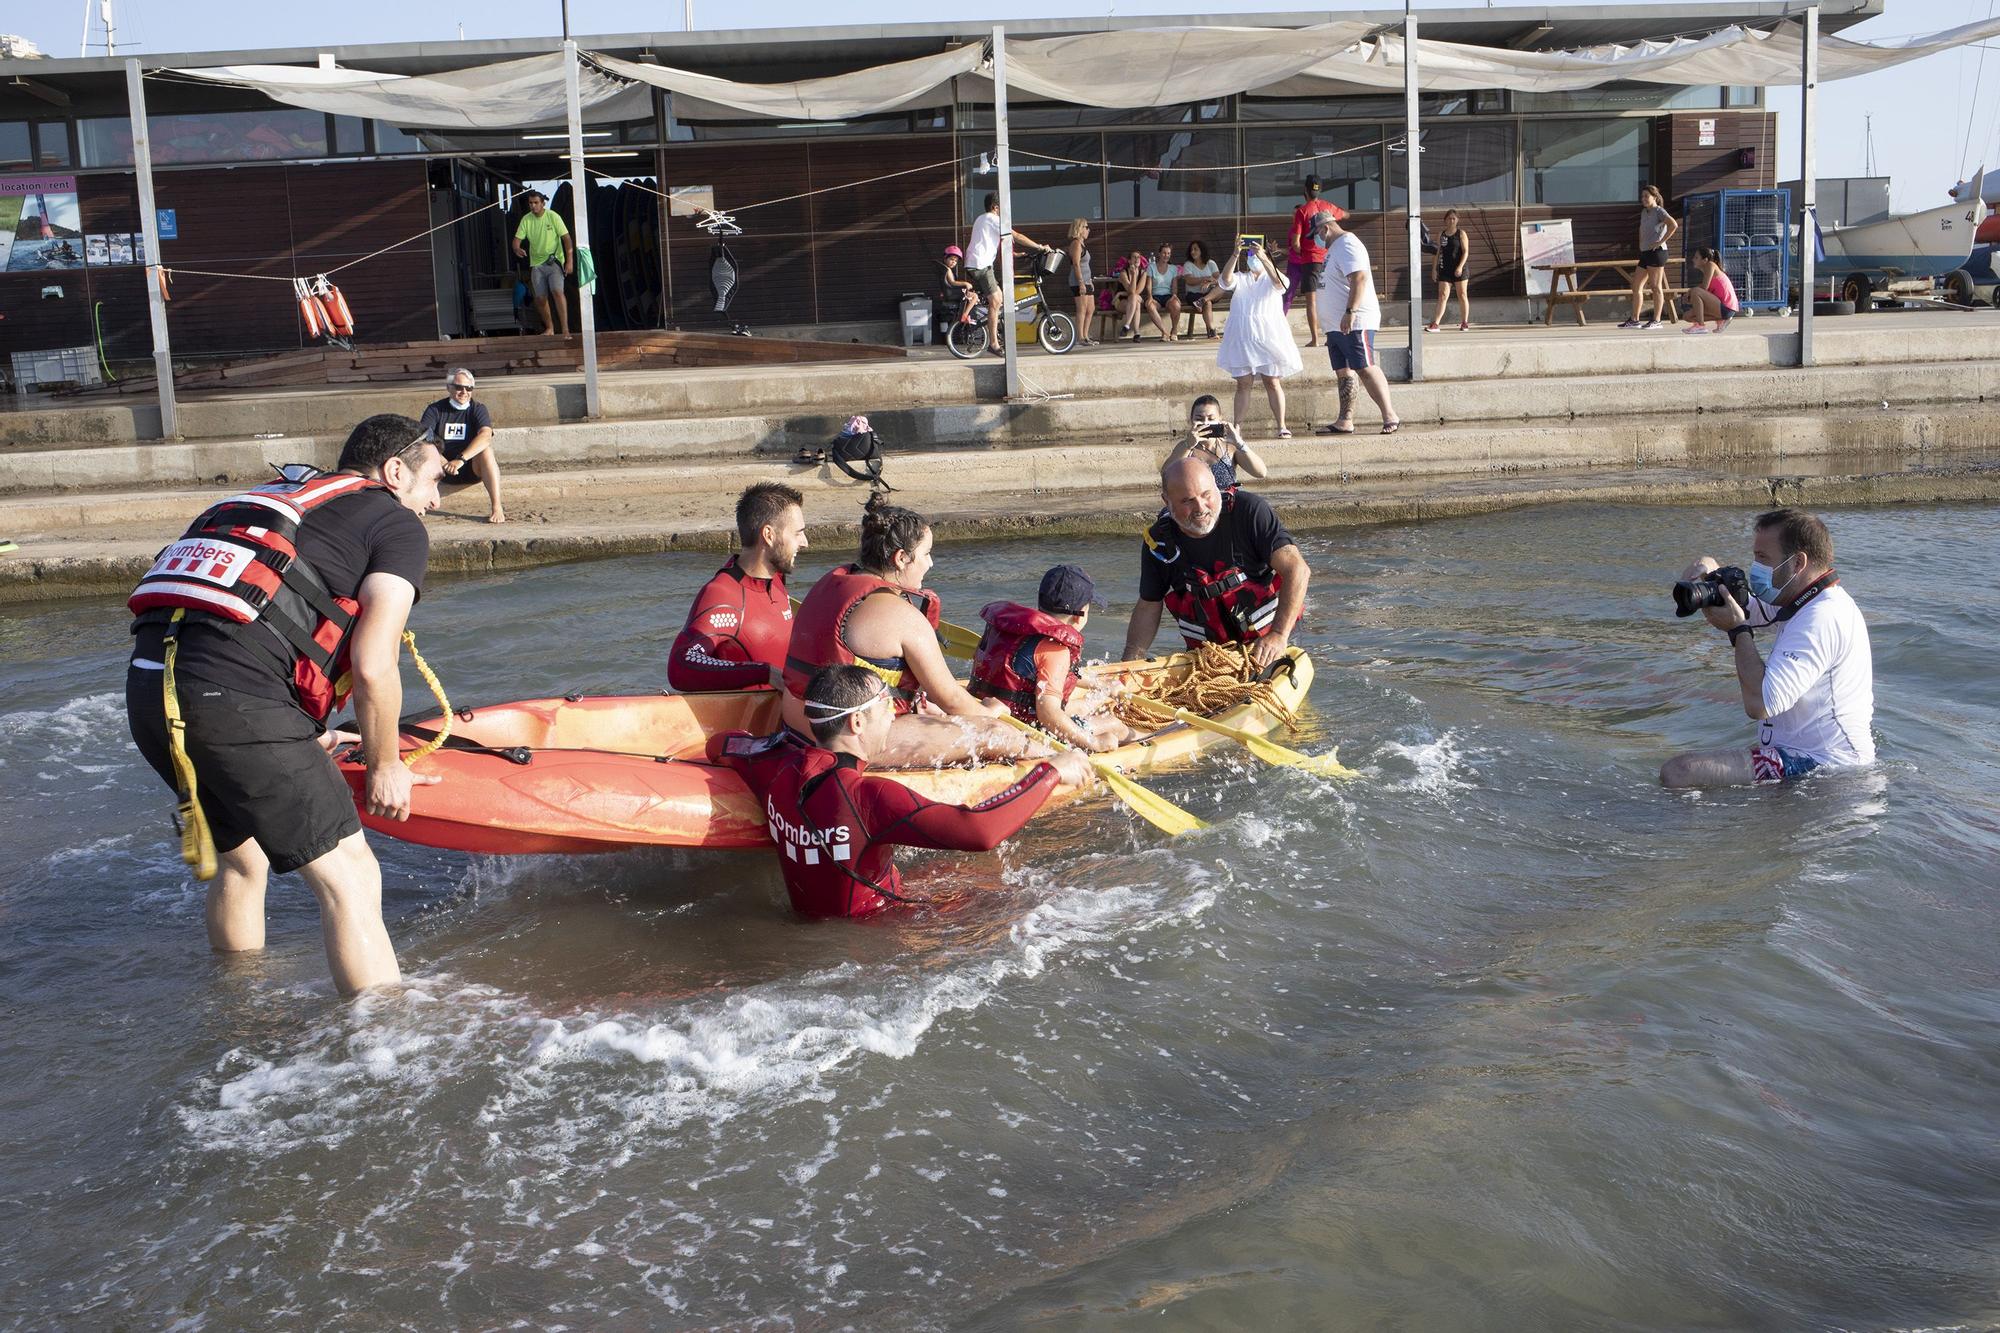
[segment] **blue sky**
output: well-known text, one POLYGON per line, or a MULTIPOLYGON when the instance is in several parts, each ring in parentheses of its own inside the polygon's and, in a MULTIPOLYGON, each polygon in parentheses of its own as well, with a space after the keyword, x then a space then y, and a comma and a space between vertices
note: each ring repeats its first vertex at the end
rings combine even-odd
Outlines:
MULTIPOLYGON (((2000 171, 2000 49, 1943 54, 1890 71, 1822 86, 1819 150, 1822 176, 1863 174, 1866 121, 1871 114, 1877 174, 1892 174, 1898 209, 1934 207, 1961 173, 1986 161, 2000 171)), ((411 4, 406 0, 349 0, 337 5, 252 3, 224 0, 191 6, 184 0, 116 0, 121 48, 159 52, 455 39, 461 23, 467 39, 559 34, 559 0, 496 0, 411 4)), ((1279 8, 1271 3, 1232 3, 1228 0, 1142 0, 1113 4, 1046 0, 949 6, 906 0, 870 0, 845 12, 845 20, 886 23, 935 21, 942 15, 999 19, 1154 14, 1261 12, 1279 8)), ((1848 33, 1859 39, 1924 33, 1987 17, 1997 0, 1886 0, 1886 13, 1848 33)), ((680 0, 570 0, 571 27, 579 34, 677 29, 682 21, 680 0)), ((695 0, 696 27, 785 27, 825 21, 827 6, 805 0, 695 0)), ((82 2, 11 6, 0 27, 19 31, 51 54, 75 55, 81 30, 82 2)), ((1780 177, 1798 174, 1797 90, 1773 89, 1769 101, 1780 112, 1780 177)))

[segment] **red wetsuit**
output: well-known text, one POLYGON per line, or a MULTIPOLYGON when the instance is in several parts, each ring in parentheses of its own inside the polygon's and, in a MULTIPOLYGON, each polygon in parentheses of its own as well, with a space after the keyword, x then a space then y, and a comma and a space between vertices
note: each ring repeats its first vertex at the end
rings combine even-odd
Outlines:
POLYGON ((670 688, 680 692, 721 691, 769 687, 769 668, 782 668, 792 632, 792 612, 783 575, 761 580, 745 575, 735 556, 701 589, 671 651, 668 672, 670 688))
POLYGON ((1058 785, 1057 770, 1043 762, 1024 778, 974 807, 936 803, 889 779, 867 776, 864 763, 853 757, 800 743, 783 733, 767 738, 731 731, 710 739, 709 758, 738 770, 762 805, 771 835, 782 851, 781 868, 794 910, 808 917, 866 916, 895 903, 922 903, 906 895, 894 859, 895 846, 964 851, 989 851, 1024 826, 1058 785))

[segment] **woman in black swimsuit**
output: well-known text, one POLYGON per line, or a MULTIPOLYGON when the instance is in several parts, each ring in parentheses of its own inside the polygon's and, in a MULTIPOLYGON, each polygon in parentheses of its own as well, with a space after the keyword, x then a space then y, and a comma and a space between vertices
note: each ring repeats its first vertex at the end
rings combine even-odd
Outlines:
POLYGON ((1450 300, 1455 291, 1461 310, 1460 331, 1471 329, 1467 271, 1469 262, 1469 244, 1467 235, 1461 226, 1458 211, 1450 208, 1444 215, 1443 230, 1438 241, 1438 258, 1434 276, 1438 297, 1437 309, 1432 321, 1425 327, 1428 332, 1437 332, 1445 318, 1450 300))

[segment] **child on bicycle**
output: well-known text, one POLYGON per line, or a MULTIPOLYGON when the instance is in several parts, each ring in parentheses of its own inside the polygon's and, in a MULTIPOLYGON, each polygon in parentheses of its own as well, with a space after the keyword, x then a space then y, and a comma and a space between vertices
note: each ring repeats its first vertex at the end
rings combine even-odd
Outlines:
POLYGON ((942 260, 943 280, 941 308, 947 312, 954 297, 960 301, 960 308, 952 323, 967 323, 978 300, 974 285, 962 275, 963 251, 958 245, 946 246, 942 260))

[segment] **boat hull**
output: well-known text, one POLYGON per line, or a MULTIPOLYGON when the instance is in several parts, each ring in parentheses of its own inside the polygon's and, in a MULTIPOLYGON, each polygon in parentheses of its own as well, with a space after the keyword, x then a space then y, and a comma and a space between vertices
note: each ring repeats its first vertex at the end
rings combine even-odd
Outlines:
MULTIPOLYGON (((734 770, 706 762, 707 738, 727 729, 767 734, 779 727, 777 697, 768 690, 720 693, 523 700, 470 710, 454 717, 453 737, 488 749, 441 748, 417 764, 418 772, 440 776, 440 783, 414 787, 409 819, 389 822, 361 811, 364 826, 400 840, 436 848, 495 855, 611 852, 646 846, 743 849, 769 846, 761 808, 734 770), (500 752, 526 747, 528 763, 514 763, 500 752)), ((940 802, 975 803, 1003 790, 1033 767, 1024 762, 882 773, 940 802)), ((1202 750, 1226 740, 1212 733, 1177 724, 1104 756, 1122 771, 1138 775, 1185 764, 1202 750)), ((1274 683, 1286 708, 1299 708, 1313 679, 1312 665, 1303 651, 1293 647, 1274 683)), ((1218 713, 1215 719, 1241 730, 1266 735, 1283 724, 1263 706, 1247 704, 1218 713)), ((1171 669, 1177 657, 1099 667, 1089 675, 1101 680, 1171 669)), ((366 772, 348 755, 338 761, 360 807, 366 772)), ((1073 794, 1062 788, 1051 806, 1073 794)))

